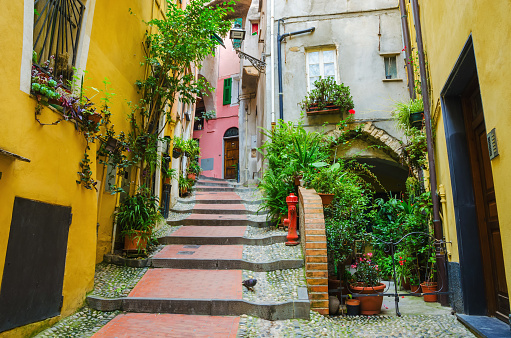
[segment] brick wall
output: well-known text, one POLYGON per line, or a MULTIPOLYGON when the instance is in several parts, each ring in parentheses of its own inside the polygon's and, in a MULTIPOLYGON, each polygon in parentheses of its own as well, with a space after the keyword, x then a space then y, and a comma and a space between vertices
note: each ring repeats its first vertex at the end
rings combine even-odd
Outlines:
POLYGON ((326 237, 323 210, 321 199, 314 189, 306 189, 299 186, 299 200, 300 206, 299 210, 301 243, 305 259, 306 277, 309 295, 309 299, 311 304, 311 309, 326 316, 329 312, 328 293, 328 278, 326 237))

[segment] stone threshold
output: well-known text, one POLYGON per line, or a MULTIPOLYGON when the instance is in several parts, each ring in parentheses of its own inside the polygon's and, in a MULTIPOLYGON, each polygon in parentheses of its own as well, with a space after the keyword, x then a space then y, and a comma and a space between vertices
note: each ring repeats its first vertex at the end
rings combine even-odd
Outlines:
POLYGON ((114 298, 110 299, 96 296, 87 296, 87 303, 91 308, 102 311, 109 311, 120 310, 129 312, 148 313, 165 313, 222 316, 238 316, 244 314, 257 317, 268 320, 306 319, 310 320, 310 304, 305 291, 305 299, 303 292, 299 292, 303 295, 301 299, 277 303, 256 303, 243 300, 221 299, 198 299, 150 298, 136 297, 114 298))
POLYGON ((224 219, 213 218, 209 219, 194 219, 172 220, 166 220, 167 224, 174 226, 179 225, 183 225, 188 226, 186 225, 199 226, 243 226, 264 227, 268 227, 272 225, 268 222, 260 222, 248 220, 228 219, 224 219))
MULTIPOLYGON (((193 208, 182 210, 177 210, 171 209, 172 212, 177 213, 183 213, 206 214, 224 214, 249 215, 265 216, 268 214, 266 213, 258 213, 257 211, 234 209, 223 209, 219 210, 207 209, 198 209, 191 207, 193 208)), ((209 203, 204 203, 207 204, 209 203)))
POLYGON ((480 316, 468 315, 460 314, 456 314, 458 320, 464 325, 473 333, 477 336, 483 338, 496 338, 494 337, 504 338, 511 337, 511 332, 510 325, 507 324, 494 317, 480 316))

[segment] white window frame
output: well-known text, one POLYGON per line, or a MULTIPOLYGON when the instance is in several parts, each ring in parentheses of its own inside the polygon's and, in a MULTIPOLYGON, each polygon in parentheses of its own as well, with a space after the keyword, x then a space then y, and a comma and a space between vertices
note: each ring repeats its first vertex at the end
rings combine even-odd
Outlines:
POLYGON ((306 75, 307 91, 311 90, 309 71, 309 57, 310 53, 315 52, 319 52, 320 77, 324 79, 324 68, 323 55, 323 51, 335 51, 334 62, 335 74, 334 78, 337 84, 339 83, 339 79, 338 56, 338 51, 336 46, 329 46, 311 48, 307 48, 305 51, 306 57, 306 75))
POLYGON ((239 92, 240 78, 237 76, 232 76, 231 91, 231 102, 230 106, 240 105, 239 104, 238 100, 239 98, 239 92))

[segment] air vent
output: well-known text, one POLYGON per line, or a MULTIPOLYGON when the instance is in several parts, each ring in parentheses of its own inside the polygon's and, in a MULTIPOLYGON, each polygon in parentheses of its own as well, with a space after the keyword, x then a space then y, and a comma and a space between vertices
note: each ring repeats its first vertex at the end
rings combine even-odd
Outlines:
POLYGON ((498 150, 496 134, 495 128, 494 127, 487 135, 487 139, 489 155, 490 159, 492 159, 499 155, 498 150))

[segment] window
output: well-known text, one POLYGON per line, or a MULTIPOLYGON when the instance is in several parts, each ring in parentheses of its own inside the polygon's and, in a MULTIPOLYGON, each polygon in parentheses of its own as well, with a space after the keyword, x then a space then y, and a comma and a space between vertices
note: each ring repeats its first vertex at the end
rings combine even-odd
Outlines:
POLYGON ((80 32, 85 9, 85 6, 82 1, 78 0, 52 1, 48 0, 35 0, 34 4, 35 20, 34 18, 33 45, 33 49, 37 54, 34 58, 34 62, 41 66, 52 56, 55 56, 53 71, 53 76, 57 77, 62 75, 64 79, 71 80, 73 73, 73 68, 76 63, 80 32))
POLYGON ((385 79, 397 79, 397 75, 396 56, 392 56, 388 57, 384 57, 385 71, 385 79))
POLYGON ((223 97, 223 105, 227 105, 231 103, 232 82, 232 78, 226 78, 225 80, 224 78, 223 97))
POLYGON ((258 23, 252 23, 251 35, 258 35, 258 23))
POLYGON ((308 80, 307 84, 307 88, 310 92, 310 90, 314 89, 314 82, 322 78, 328 77, 332 77, 337 80, 337 73, 336 50, 331 48, 330 49, 312 50, 307 53, 307 76, 308 80))

